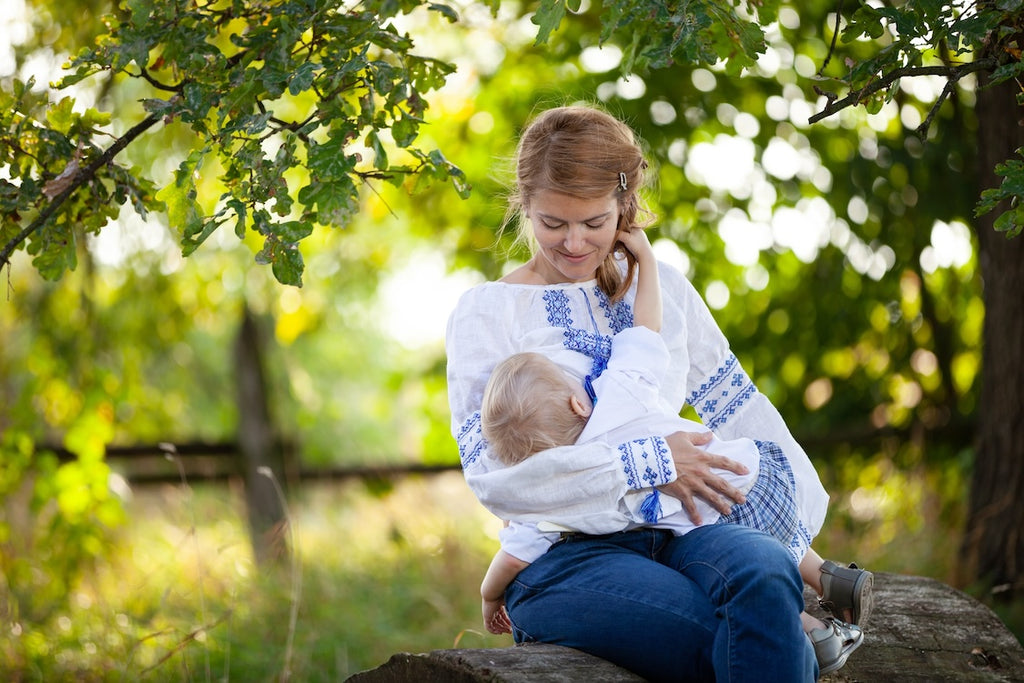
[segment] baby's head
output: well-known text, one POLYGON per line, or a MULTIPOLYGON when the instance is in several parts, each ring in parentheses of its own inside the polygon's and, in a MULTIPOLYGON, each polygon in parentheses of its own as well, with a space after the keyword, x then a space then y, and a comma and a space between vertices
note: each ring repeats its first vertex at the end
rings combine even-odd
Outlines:
POLYGON ((482 433, 490 444, 493 453, 505 464, 515 464, 540 451, 550 448, 575 443, 585 425, 591 409, 585 393, 580 397, 581 389, 577 390, 560 367, 542 354, 530 352, 516 354, 499 363, 494 369, 485 388, 481 413, 482 433))

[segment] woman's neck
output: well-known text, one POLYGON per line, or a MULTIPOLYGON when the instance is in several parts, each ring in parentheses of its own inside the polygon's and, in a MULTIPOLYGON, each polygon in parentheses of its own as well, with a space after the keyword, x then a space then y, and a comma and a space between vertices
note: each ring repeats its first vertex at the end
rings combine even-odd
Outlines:
MULTIPOLYGON (((511 284, 542 285, 549 285, 566 284, 574 281, 566 278, 546 265, 536 254, 529 261, 502 277, 499 282, 511 284)), ((577 280, 578 282, 589 281, 596 277, 596 273, 583 280, 577 280)))
POLYGON ((501 282, 511 284, 544 285, 553 284, 533 267, 533 258, 532 260, 515 269, 500 279, 501 282))

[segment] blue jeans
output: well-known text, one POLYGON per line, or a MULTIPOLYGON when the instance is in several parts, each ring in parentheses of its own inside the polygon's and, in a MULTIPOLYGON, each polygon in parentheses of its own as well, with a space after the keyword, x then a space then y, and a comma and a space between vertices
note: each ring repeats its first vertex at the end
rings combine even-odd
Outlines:
POLYGON ((800 683, 817 680, 818 670, 812 646, 802 631, 799 615, 804 606, 801 580, 789 553, 778 541, 759 531, 739 525, 709 525, 678 537, 665 530, 645 529, 600 536, 572 536, 554 545, 547 553, 523 570, 505 592, 516 642, 538 641, 568 646, 602 657, 653 681, 691 681, 800 683))

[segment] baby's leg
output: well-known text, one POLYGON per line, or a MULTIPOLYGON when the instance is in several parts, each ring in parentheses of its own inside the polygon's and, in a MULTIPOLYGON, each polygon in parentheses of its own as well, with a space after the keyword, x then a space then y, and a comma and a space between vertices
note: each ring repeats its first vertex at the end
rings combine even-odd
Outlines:
POLYGON ((819 598, 823 593, 823 588, 821 580, 822 575, 821 570, 824 563, 823 559, 817 552, 812 549, 808 549, 803 558, 799 564, 799 569, 802 580, 815 591, 819 598))

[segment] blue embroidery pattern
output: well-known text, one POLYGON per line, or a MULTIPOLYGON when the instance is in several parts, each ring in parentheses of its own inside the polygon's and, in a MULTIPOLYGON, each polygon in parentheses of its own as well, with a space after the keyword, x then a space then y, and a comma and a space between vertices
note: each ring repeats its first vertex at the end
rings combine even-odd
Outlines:
POLYGON ((464 469, 478 460, 485 446, 485 441, 482 434, 481 425, 481 415, 478 410, 464 422, 457 436, 457 441, 461 464, 464 469))
POLYGON ((627 486, 633 490, 656 486, 670 481, 672 477, 672 470, 668 467, 669 451, 663 440, 658 438, 644 438, 618 445, 620 457, 626 477, 627 486))
POLYGON ((543 295, 543 299, 546 304, 546 309, 548 313, 548 321, 552 326, 569 328, 572 324, 569 302, 567 294, 561 290, 546 290, 543 295))
POLYGON ((711 430, 715 430, 727 422, 757 391, 752 381, 746 374, 734 354, 730 354, 722 366, 715 371, 710 378, 690 395, 688 402, 697 412, 706 426, 711 430))
POLYGON ((622 300, 613 305, 606 294, 600 288, 595 286, 594 293, 599 302, 600 307, 605 313, 613 333, 617 333, 625 329, 633 326, 633 312, 629 304, 622 300))
POLYGON ((790 554, 798 565, 810 548, 812 539, 809 531, 806 527, 803 522, 798 520, 797 530, 792 541, 788 547, 790 554))
POLYGON ((632 452, 631 443, 619 444, 619 450, 621 454, 620 459, 623 464, 626 477, 626 483, 632 489, 637 489, 641 487, 638 484, 637 473, 635 459, 632 452))
POLYGON ((569 297, 565 290, 545 290, 542 298, 545 303, 548 321, 552 326, 563 328, 564 347, 583 354, 592 359, 591 377, 597 378, 606 369, 611 351, 611 337, 594 331, 590 331, 574 326, 569 297))
POLYGON ((612 343, 611 337, 590 332, 577 328, 567 328, 564 332, 564 340, 563 344, 567 349, 579 352, 591 358, 592 364, 591 376, 597 379, 606 368, 611 353, 612 343))

